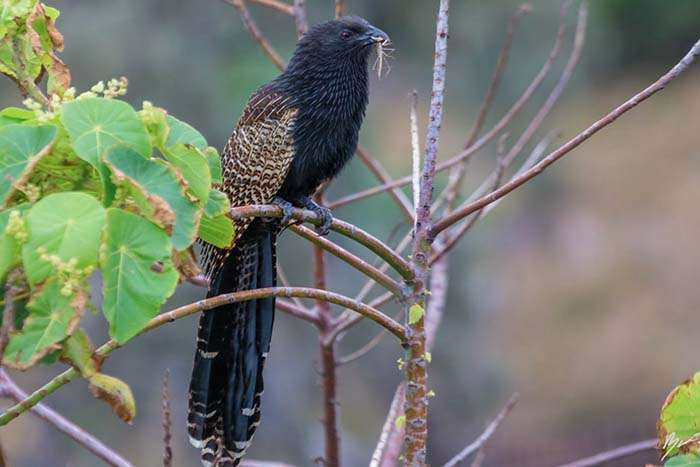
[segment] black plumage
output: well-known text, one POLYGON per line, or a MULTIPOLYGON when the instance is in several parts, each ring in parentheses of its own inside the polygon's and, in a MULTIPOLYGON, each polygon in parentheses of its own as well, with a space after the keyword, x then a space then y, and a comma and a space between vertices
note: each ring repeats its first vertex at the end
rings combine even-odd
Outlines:
MULTIPOLYGON (((287 69, 278 77, 255 92, 251 97, 222 154, 223 182, 220 187, 228 196, 233 206, 277 202, 285 208, 294 205, 313 209, 325 218, 319 233, 327 233, 331 217, 328 210, 312 202, 309 198, 321 184, 335 177, 354 154, 368 99, 368 58, 376 43, 388 43, 387 35, 359 17, 346 17, 314 26, 299 42, 287 69)), ((232 304, 204 313, 200 319, 196 352, 189 397, 188 431, 193 444, 202 449, 202 460, 205 465, 236 466, 248 447, 260 419, 260 399, 263 389, 263 368, 270 346, 275 303, 273 297, 252 301, 232 304)), ((211 284, 208 296, 276 285, 275 241, 283 222, 271 220, 236 220, 236 236, 233 249, 222 249, 203 244, 202 261, 211 284)))

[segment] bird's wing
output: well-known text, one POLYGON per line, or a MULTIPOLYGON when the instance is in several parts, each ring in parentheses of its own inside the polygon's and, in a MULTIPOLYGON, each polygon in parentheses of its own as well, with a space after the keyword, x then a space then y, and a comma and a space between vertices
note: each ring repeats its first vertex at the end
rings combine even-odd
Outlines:
MULTIPOLYGON (((282 186, 294 156, 293 126, 298 110, 291 105, 290 98, 266 86, 255 92, 251 97, 234 131, 221 154, 222 172, 223 183, 217 188, 226 193, 233 207, 255 204, 269 204, 282 186)), ((228 253, 227 249, 221 249, 205 244, 202 253, 202 263, 206 275, 211 278, 223 263, 228 253)), ((250 224, 251 219, 242 219, 235 222, 236 231, 235 238, 239 239, 250 224)))

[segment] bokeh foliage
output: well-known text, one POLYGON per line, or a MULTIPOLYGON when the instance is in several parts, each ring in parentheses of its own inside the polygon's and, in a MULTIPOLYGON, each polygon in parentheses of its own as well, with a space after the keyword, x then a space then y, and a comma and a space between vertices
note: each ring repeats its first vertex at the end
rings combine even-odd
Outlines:
POLYGON ((8 285, 2 290, 3 300, 11 301, 15 324, 2 360, 3 366, 25 370, 40 362, 54 363, 59 359, 76 367, 91 382, 91 392, 110 403, 120 417, 130 421, 136 410, 129 386, 117 379, 99 372, 100 362, 92 358, 92 343, 80 327, 81 315, 93 306, 90 277, 101 275, 101 311, 109 325, 109 335, 121 344, 137 335, 173 293, 178 283, 198 273, 192 248, 197 237, 223 247, 231 244, 234 233, 232 223, 225 214, 229 207, 226 196, 211 185, 222 178, 218 154, 196 129, 146 101, 139 111, 120 99, 127 91, 126 77, 99 83, 80 95, 70 85, 70 71, 56 54, 63 49, 63 40, 55 25, 60 12, 35 0, 6 0, 0 14, 0 72, 15 81, 26 97, 23 108, 11 107, 0 110, 0 280, 8 285), (45 75, 46 91, 39 88, 45 75))

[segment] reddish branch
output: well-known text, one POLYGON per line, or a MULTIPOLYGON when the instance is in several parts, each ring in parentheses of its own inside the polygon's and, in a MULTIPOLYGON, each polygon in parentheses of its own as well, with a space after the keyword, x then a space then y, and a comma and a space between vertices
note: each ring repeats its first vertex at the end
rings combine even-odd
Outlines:
POLYGON ((247 8, 244 0, 222 0, 225 2, 235 7, 238 11, 244 25, 254 39, 260 46, 268 57, 279 70, 284 70, 285 66, 284 61, 279 54, 262 33, 253 19, 247 8))
POLYGON ((281 12, 293 16, 294 14, 294 10, 293 6, 278 0, 249 0, 252 2, 281 12))
POLYGON ((661 90, 685 71, 700 53, 700 39, 683 58, 680 62, 655 82, 597 121, 559 148, 548 155, 529 170, 514 178, 500 188, 472 202, 466 204, 457 209, 451 214, 438 221, 431 230, 431 235, 434 236, 470 214, 496 201, 527 182, 541 173, 549 166, 576 148, 599 131, 614 122, 621 116, 661 90))

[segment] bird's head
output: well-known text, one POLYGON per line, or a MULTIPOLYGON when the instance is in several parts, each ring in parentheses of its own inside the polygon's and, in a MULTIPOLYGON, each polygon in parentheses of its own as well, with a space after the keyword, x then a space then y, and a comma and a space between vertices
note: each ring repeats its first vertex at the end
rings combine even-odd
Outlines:
POLYGON ((379 46, 386 46, 390 44, 390 40, 387 34, 364 19, 356 16, 348 16, 314 25, 300 40, 292 61, 299 57, 309 58, 313 57, 319 61, 362 60, 366 61, 373 49, 379 46))

